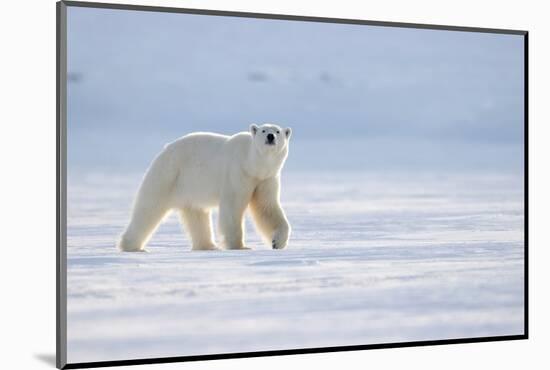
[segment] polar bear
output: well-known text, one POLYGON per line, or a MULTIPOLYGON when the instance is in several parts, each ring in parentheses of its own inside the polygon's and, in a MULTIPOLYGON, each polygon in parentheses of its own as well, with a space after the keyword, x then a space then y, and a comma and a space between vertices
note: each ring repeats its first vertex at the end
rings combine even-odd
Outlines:
POLYGON ((118 248, 122 251, 144 251, 146 243, 160 222, 170 210, 178 210, 182 221, 191 239, 193 250, 218 250, 212 234, 211 213, 213 208, 219 208, 219 223, 218 227, 221 244, 227 249, 250 249, 245 246, 243 221, 245 212, 248 207, 259 232, 274 250, 287 247, 291 229, 280 203, 280 173, 288 154, 291 129, 269 124, 259 126, 252 124, 248 131, 229 136, 212 133, 192 133, 166 145, 164 149, 153 161, 143 179, 135 200, 130 222, 120 238, 118 248))

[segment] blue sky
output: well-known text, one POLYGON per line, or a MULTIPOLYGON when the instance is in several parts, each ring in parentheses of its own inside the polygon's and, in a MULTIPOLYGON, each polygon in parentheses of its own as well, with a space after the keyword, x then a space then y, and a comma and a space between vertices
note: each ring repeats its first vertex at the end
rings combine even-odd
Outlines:
MULTIPOLYGON (((292 127, 296 143, 307 140, 313 151, 316 144, 338 139, 344 147, 348 141, 359 148, 362 142, 374 144, 356 155, 371 156, 389 146, 411 161, 411 152, 424 151, 417 165, 434 166, 433 157, 443 155, 446 148, 453 148, 454 154, 437 161, 473 162, 483 162, 476 153, 477 148, 490 157, 487 166, 506 167, 512 162, 518 166, 523 160, 523 36, 272 20, 68 7, 69 133, 74 157, 90 163, 105 156, 122 164, 133 158, 148 158, 166 142, 192 131, 212 131, 230 134, 247 129, 250 123, 273 122, 292 127), (135 153, 137 140, 143 150, 135 153), (115 148, 123 146, 124 155, 115 148)), ((399 153, 381 153, 389 161, 399 162, 399 153)), ((330 158, 342 156, 342 162, 349 153, 339 151, 330 158)))

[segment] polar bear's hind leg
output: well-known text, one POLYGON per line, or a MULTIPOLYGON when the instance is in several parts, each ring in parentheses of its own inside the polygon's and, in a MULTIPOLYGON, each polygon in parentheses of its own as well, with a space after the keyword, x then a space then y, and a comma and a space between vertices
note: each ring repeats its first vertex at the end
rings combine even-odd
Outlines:
POLYGON ((214 250, 218 249, 213 241, 211 217, 210 211, 187 207, 180 210, 180 215, 183 223, 192 240, 192 250, 214 250))
POLYGON ((146 202, 149 204, 143 204, 143 201, 138 201, 133 211, 132 217, 128 226, 120 238, 118 245, 119 250, 129 252, 144 251, 145 245, 150 237, 169 210, 167 207, 160 203, 146 202))
POLYGON ((170 156, 170 152, 165 150, 155 159, 146 173, 137 194, 129 224, 121 236, 117 246, 119 250, 128 252, 143 251, 147 242, 161 221, 171 208, 171 203, 172 191, 178 175, 178 171, 173 166, 170 156))

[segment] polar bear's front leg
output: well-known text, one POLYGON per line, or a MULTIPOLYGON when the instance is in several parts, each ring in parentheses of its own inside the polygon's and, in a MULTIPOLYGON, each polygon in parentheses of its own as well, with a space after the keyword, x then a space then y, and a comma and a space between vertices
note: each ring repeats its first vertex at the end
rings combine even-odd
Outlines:
POLYGON ((287 246, 291 230, 290 225, 280 204, 280 179, 278 177, 265 180, 258 185, 253 194, 250 204, 250 210, 258 230, 271 245, 272 249, 282 249, 287 246))
POLYGON ((246 204, 238 204, 233 200, 225 200, 220 203, 219 214, 219 228, 221 240, 226 249, 250 249, 244 246, 244 229, 243 220, 246 204))
POLYGON ((244 214, 250 198, 244 194, 238 194, 234 192, 227 192, 222 198, 219 208, 219 230, 221 239, 226 249, 251 249, 244 246, 244 214))

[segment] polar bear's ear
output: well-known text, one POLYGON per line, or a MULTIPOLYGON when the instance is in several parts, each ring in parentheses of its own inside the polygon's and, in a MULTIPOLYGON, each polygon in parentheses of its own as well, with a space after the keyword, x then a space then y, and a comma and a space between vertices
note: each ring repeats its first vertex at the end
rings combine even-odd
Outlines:
POLYGON ((286 128, 285 130, 285 134, 287 139, 290 138, 290 137, 292 133, 292 132, 291 128, 286 128))
POLYGON ((257 125, 253 124, 251 124, 250 127, 250 133, 253 135, 251 136, 255 136, 259 128, 257 125))

